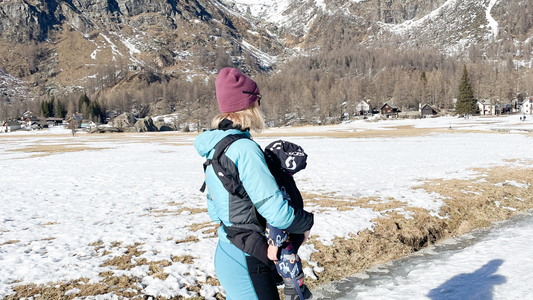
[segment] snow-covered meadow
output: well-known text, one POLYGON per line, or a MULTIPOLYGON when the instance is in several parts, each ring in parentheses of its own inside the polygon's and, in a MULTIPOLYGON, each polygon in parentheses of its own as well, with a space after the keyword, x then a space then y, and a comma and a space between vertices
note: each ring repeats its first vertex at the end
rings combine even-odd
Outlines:
MULTIPOLYGON (((212 262, 217 240, 213 233, 216 224, 209 220, 203 195, 198 191, 203 181, 202 166, 203 160, 191 146, 196 135, 179 133, 81 134, 73 138, 67 129, 54 128, 46 131, 16 132, 0 135, 0 282, 0 298, 10 295, 14 286, 31 283, 44 284, 89 279, 88 284, 102 281, 102 273, 112 271, 115 276, 127 275, 140 278, 137 287, 141 294, 168 297, 179 295, 186 297, 198 295, 190 286, 201 285, 200 295, 210 300, 222 288, 205 283, 216 276, 212 262), (143 253, 132 258, 132 267, 121 269, 105 263, 116 257, 124 256, 132 245, 143 253), (148 264, 136 263, 142 261, 171 261, 179 256, 192 259, 177 260, 162 269, 167 276, 162 280, 148 264)), ((361 120, 334 126, 281 128, 270 129, 255 140, 263 146, 280 137, 301 145, 309 155, 307 168, 295 176, 301 190, 311 193, 330 193, 339 197, 374 197, 385 200, 391 198, 436 212, 443 203, 441 196, 412 188, 426 179, 470 178, 474 173, 470 168, 503 165, 519 165, 522 161, 532 160, 533 118, 522 123, 516 115, 503 117, 476 117, 469 119, 446 117, 430 119, 369 122, 361 120), (403 127, 428 128, 423 134, 395 135, 395 131, 403 127), (350 132, 366 132, 365 137, 349 137, 350 132), (348 133, 348 137, 336 138, 339 133, 348 133)), ((367 207, 344 211, 308 205, 308 210, 315 211, 315 225, 311 233, 326 245, 336 236, 344 236, 372 227, 372 220, 380 215, 367 207)), ((300 252, 307 261, 314 250, 313 245, 305 245, 300 252)), ((117 298, 112 292, 103 298, 117 298)), ((309 268, 305 271, 311 277, 313 270, 309 268)), ((74 289, 69 294, 75 295, 78 291, 74 289)))

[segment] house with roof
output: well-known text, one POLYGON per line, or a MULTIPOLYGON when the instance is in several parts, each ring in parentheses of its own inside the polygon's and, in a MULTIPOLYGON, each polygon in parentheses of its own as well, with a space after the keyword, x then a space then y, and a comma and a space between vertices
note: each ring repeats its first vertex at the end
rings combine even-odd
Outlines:
POLYGON ((520 107, 520 113, 527 115, 532 115, 533 113, 533 97, 529 97, 523 101, 520 107))
POLYGON ((365 100, 362 100, 356 105, 355 110, 356 114, 359 115, 365 115, 372 114, 373 110, 373 108, 369 103, 369 102, 365 100))
POLYGON ((9 132, 21 129, 22 127, 19 121, 4 121, 2 125, 2 132, 9 132))
POLYGON ((75 124, 75 128, 81 128, 81 124, 82 125, 84 119, 82 114, 74 114, 74 115, 67 117, 65 120, 68 125, 68 128, 72 128, 72 125, 75 124))
POLYGON ((27 118, 24 118, 25 125, 24 127, 33 129, 37 129, 48 128, 48 124, 45 118, 29 117, 25 117, 27 118))
POLYGON ((380 109, 380 112, 383 117, 389 118, 393 117, 397 118, 398 117, 398 113, 402 111, 396 106, 392 104, 390 104, 386 102, 387 103, 384 103, 380 109))
POLYGON ((30 127, 34 124, 38 124, 40 121, 41 120, 37 117, 29 116, 25 117, 22 118, 22 119, 26 124, 25 128, 26 127, 30 127))
POLYGON ((478 108, 480 116, 481 115, 494 115, 496 114, 495 107, 496 106, 492 105, 490 99, 482 99, 476 101, 476 104, 478 108))
POLYGON ((63 124, 63 119, 61 118, 54 117, 50 117, 46 119, 46 123, 47 122, 49 126, 59 126, 63 124))
POLYGON ((436 116, 438 112, 431 106, 428 104, 426 104, 420 107, 420 114, 421 118, 430 117, 436 116))

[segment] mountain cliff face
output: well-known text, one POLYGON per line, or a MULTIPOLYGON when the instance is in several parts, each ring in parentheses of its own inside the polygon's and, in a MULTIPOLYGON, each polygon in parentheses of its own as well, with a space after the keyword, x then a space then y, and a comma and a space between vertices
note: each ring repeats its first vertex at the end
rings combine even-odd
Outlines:
POLYGON ((260 72, 266 73, 304 49, 326 51, 339 43, 356 47, 379 47, 385 43, 407 48, 432 47, 444 53, 467 53, 473 44, 482 52, 506 40, 517 46, 530 43, 533 35, 533 0, 504 2, 495 0, 476 1, 472 0, 284 0, 35 0, 0 0, 0 68, 12 75, 26 80, 41 93, 55 89, 72 89, 90 86, 93 90, 113 86, 124 80, 131 80, 140 69, 153 70, 171 77, 187 79, 200 75, 208 76, 224 66, 236 66, 250 73, 260 72))
POLYGON ((0 2, 0 52, 3 58, 0 67, 15 76, 25 78, 37 85, 51 85, 74 86, 87 84, 87 77, 96 76, 113 77, 117 73, 149 68, 175 75, 208 73, 217 68, 229 65, 239 65, 246 70, 246 59, 257 59, 263 68, 269 68, 273 63, 272 58, 285 52, 282 43, 248 20, 233 12, 218 1, 194 0, 189 1, 169 0, 79 0, 69 1, 53 0, 35 1, 11 0, 0 2))

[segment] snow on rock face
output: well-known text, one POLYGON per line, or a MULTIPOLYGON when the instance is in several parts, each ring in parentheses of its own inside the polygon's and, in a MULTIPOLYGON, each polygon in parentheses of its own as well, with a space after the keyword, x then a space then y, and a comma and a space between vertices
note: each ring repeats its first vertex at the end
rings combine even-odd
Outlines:
POLYGON ((492 17, 491 12, 491 11, 494 6, 498 1, 499 0, 491 0, 487 7, 486 12, 486 17, 489 23, 490 28, 491 26, 492 35, 496 38, 498 35, 498 24, 496 20, 492 17))
POLYGON ((488 9, 482 2, 476 1, 467 1, 447 0, 445 3, 430 13, 416 20, 409 20, 397 25, 380 23, 382 29, 405 38, 408 45, 434 45, 448 54, 461 53, 479 36, 487 40, 493 36, 495 23, 491 21, 490 12, 491 5, 488 9), (476 15, 481 15, 486 16, 490 26, 490 32, 486 31, 484 24, 478 24, 479 21, 476 15))
POLYGON ((32 99, 31 93, 27 86, 27 83, 9 74, 0 68, 0 101, 4 102, 5 101, 9 103, 13 101, 21 100, 26 99, 32 99))

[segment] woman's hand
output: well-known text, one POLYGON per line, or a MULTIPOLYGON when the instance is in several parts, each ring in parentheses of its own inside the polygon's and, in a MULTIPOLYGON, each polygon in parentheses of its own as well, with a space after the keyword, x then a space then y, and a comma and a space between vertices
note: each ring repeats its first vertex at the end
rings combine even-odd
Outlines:
POLYGON ((305 232, 304 233, 304 238, 302 242, 302 245, 305 244, 308 239, 308 238, 310 234, 310 230, 309 230, 305 232))
POLYGON ((273 261, 277 261, 278 259, 277 255, 278 253, 279 247, 273 246, 274 245, 269 245, 268 248, 267 255, 269 259, 273 261))

